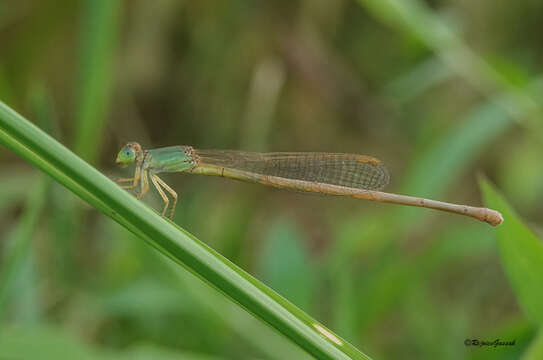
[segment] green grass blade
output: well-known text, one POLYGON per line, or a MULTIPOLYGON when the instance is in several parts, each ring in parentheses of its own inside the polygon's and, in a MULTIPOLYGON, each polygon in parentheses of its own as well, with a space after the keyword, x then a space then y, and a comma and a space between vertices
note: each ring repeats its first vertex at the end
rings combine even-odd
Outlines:
POLYGON ((367 359, 366 355, 325 328, 303 312, 184 230, 163 218, 133 196, 122 190, 113 182, 0 101, 0 141, 27 160, 40 168, 77 195, 102 212, 110 217, 171 259, 189 270, 207 282, 317 358, 328 359, 367 359))
POLYGON ((529 114, 542 114, 542 103, 535 94, 520 88, 484 59, 473 51, 461 38, 457 33, 423 2, 418 0, 359 0, 360 4, 364 6, 382 21, 418 39, 435 52, 438 57, 451 69, 457 73, 486 95, 491 97, 497 92, 503 93, 506 99, 497 104, 515 119, 527 124, 541 135, 541 125, 534 119, 525 117, 529 114))
POLYGON ((536 337, 535 338, 530 345, 528 349, 524 354, 521 360, 535 360, 542 359, 543 357, 543 331, 540 330, 536 337))
POLYGON ((102 135, 109 105, 114 53, 116 47, 118 22, 121 11, 121 3, 117 0, 86 0, 83 5, 83 19, 81 39, 82 46, 80 56, 79 76, 77 86, 78 99, 76 115, 78 125, 75 136, 75 152, 88 161, 94 164, 99 148, 98 144, 103 137, 102 135))
MULTIPOLYGON (((74 114, 76 125, 74 135, 74 152, 91 164, 95 164, 104 136, 104 129, 108 116, 111 97, 111 88, 114 77, 114 62, 117 45, 117 38, 118 24, 122 17, 122 3, 117 0, 83 0, 81 4, 81 23, 78 44, 80 45, 76 84, 74 88, 77 95, 74 114)), ((62 192, 60 201, 64 204, 64 210, 55 217, 57 228, 62 230, 57 235, 59 242, 56 250, 61 254, 59 267, 62 275, 63 286, 74 287, 80 280, 78 271, 74 271, 78 266, 75 260, 76 250, 80 244, 69 240, 73 238, 82 239, 82 226, 85 214, 75 201, 74 197, 62 192)))
POLYGON ((36 229, 38 219, 43 210, 50 181, 49 179, 41 178, 30 194, 23 214, 21 220, 16 226, 11 236, 8 237, 7 241, 10 245, 9 250, 4 256, 4 260, 0 269, 0 323, 4 316, 11 291, 13 281, 20 271, 27 257, 32 238, 36 229))
POLYGON ((67 359, 90 360, 126 360, 143 359, 166 360, 180 359, 189 360, 221 360, 225 358, 189 352, 176 351, 151 345, 135 345, 121 351, 101 348, 87 344, 65 330, 55 327, 33 326, 7 328, 0 332, 0 339, 1 359, 31 359, 50 360, 67 359))
MULTIPOLYGON (((12 233, 6 239, 7 248, 4 254, 4 261, 0 261, 0 323, 3 318, 13 292, 12 285, 15 281, 16 277, 22 272, 25 262, 30 258, 29 254, 32 240, 37 230, 38 221, 46 204, 46 199, 51 183, 50 179, 41 174, 37 176, 28 174, 27 177, 35 179, 31 185, 22 181, 20 173, 18 183, 25 185, 26 194, 28 194, 23 214, 21 216, 21 220, 16 225, 12 233), (29 194, 27 189, 32 189, 29 194)), ((31 100, 31 104, 36 117, 42 126, 49 129, 52 127, 53 117, 53 112, 51 102, 46 96, 42 88, 33 90, 31 100)))
POLYGON ((543 243, 522 221, 505 199, 500 195, 488 181, 481 180, 481 187, 483 191, 486 205, 500 211, 504 217, 504 223, 496 229, 498 246, 505 271, 514 290, 518 300, 527 317, 541 326, 543 322, 543 243))

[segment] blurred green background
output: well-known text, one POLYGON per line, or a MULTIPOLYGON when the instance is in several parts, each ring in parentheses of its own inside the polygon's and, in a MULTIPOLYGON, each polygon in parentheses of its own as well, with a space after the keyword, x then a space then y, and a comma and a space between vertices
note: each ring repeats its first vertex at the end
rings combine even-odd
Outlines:
MULTIPOLYGON (((117 150, 128 141, 138 141, 146 148, 185 144, 199 148, 240 149, 250 151, 318 151, 369 154, 385 162, 392 176, 390 191, 473 205, 482 204, 477 176, 484 174, 498 187, 534 231, 541 233, 543 204, 542 119, 543 5, 541 1, 384 0, 336 1, 172 1, 174 0, 0 1, 0 98, 109 176, 116 177, 131 174, 113 166, 117 150)), ((168 174, 163 177, 180 195, 175 221, 373 358, 460 359, 517 359, 527 350, 538 329, 523 313, 503 269, 491 227, 468 218, 427 210, 328 197, 311 196, 216 178, 168 174), (516 346, 494 349, 465 348, 464 339, 496 340, 516 340, 516 346)), ((177 266, 8 151, 0 151, 0 354, 17 352, 23 358, 118 359, 305 359, 309 355, 177 266)), ((144 201, 161 210, 161 199, 153 192, 144 201)))

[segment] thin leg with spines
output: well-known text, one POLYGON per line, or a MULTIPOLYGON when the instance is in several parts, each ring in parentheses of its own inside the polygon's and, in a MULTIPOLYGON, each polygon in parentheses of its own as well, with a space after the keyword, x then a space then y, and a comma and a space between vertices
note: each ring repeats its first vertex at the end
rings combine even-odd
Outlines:
POLYGON ((170 212, 169 218, 173 220, 173 217, 178 197, 177 193, 174 190, 155 174, 151 174, 151 178, 155 180, 165 189, 171 194, 173 199, 173 203, 170 212))
POLYGON ((162 212, 162 216, 165 216, 165 214, 169 204, 169 200, 157 180, 158 177, 156 175, 152 174, 150 176, 152 182, 162 198, 165 204, 165 205, 162 212))
POLYGON ((137 167, 136 168, 135 173, 133 178, 125 178, 117 179, 116 181, 118 184, 126 182, 132 182, 132 184, 128 185, 119 185, 121 188, 126 189, 131 189, 136 188, 140 179, 141 170, 139 166, 137 167))

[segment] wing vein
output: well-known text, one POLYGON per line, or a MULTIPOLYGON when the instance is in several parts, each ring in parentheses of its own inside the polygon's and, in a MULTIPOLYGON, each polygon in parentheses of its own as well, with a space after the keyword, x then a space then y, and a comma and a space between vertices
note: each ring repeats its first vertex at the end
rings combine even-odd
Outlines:
POLYGON ((232 170, 238 170, 248 172, 256 175, 273 176, 287 179, 302 180, 322 184, 328 184, 368 190, 381 190, 388 184, 390 177, 384 165, 378 160, 372 157, 362 155, 335 153, 256 153, 240 151, 218 150, 193 150, 200 165, 220 166, 232 170))

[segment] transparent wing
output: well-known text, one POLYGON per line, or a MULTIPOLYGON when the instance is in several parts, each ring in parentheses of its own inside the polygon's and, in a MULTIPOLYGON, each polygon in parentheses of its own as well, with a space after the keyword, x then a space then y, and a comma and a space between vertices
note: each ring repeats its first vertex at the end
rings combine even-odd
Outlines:
POLYGON ((288 179, 301 180, 324 184, 337 185, 352 188, 371 190, 382 190, 388 183, 390 178, 388 172, 379 160, 372 157, 353 154, 304 152, 292 153, 259 153, 224 150, 194 150, 194 154, 199 164, 203 166, 207 165, 218 166, 234 170, 238 170, 257 175, 273 176, 288 179))

